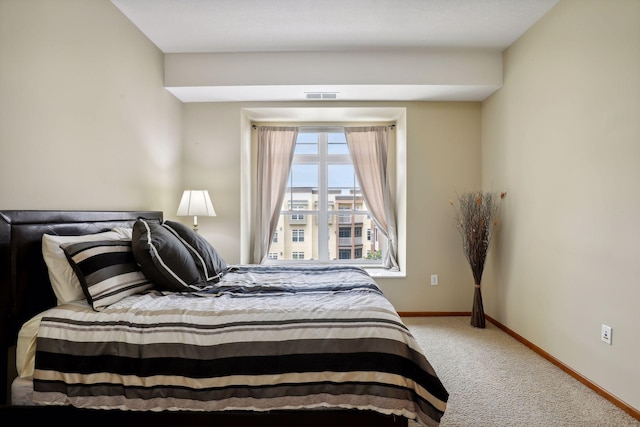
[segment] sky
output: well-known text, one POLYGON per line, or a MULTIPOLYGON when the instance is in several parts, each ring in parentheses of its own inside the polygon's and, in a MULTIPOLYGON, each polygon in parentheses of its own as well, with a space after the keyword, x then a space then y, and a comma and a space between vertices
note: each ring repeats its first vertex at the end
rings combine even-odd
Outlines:
MULTIPOLYGON (((289 186, 298 187, 307 187, 318 188, 318 164, 293 164, 289 178, 289 186)), ((354 169, 352 165, 338 164, 328 164, 328 184, 329 188, 353 188, 357 182, 354 169)), ((295 154, 318 154, 318 134, 311 132, 302 132, 298 134, 296 146, 295 154)), ((344 133, 328 133, 328 154, 348 154, 348 149, 344 133)))

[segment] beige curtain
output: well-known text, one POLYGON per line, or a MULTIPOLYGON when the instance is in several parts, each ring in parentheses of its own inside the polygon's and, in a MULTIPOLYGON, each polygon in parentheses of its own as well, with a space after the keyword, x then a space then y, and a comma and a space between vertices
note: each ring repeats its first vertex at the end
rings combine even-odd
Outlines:
POLYGON ((373 219, 378 227, 388 239, 388 248, 383 263, 384 267, 395 271, 399 270, 397 259, 398 246, 397 241, 397 230, 394 207, 391 195, 388 172, 388 128, 384 126, 373 126, 369 127, 344 127, 349 150, 357 177, 366 203, 373 219))
POLYGON ((261 263, 266 259, 271 241, 275 233, 286 188, 286 184, 292 162, 298 130, 296 127, 258 126, 258 133, 257 195, 255 216, 253 220, 254 242, 252 263, 261 263))

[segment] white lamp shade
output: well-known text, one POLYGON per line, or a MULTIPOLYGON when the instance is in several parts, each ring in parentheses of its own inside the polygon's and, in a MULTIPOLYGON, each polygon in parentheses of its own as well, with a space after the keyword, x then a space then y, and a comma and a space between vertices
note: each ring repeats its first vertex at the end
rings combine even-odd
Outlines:
POLYGON ((184 192, 177 211, 177 216, 216 216, 216 213, 212 204, 208 190, 186 190, 184 192))

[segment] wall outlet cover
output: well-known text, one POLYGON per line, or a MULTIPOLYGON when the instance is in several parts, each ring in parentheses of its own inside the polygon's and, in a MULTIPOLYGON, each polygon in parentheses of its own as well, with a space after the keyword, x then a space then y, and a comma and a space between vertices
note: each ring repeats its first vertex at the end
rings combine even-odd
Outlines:
POLYGON ((606 343, 610 345, 611 345, 612 332, 612 328, 611 327, 604 324, 602 324, 601 333, 601 340, 606 343))

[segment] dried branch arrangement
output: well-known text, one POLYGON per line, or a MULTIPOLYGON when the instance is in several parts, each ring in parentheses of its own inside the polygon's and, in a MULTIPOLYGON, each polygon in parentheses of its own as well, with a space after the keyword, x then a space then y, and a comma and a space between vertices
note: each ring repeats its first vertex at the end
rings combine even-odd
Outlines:
POLYGON ((480 287, 486 259, 490 244, 497 221, 497 215, 500 200, 504 198, 506 193, 497 193, 477 191, 463 193, 458 198, 457 205, 450 201, 455 211, 456 227, 462 236, 464 253, 472 271, 475 287, 474 300, 471 323, 474 326, 484 328, 485 322, 480 287))

